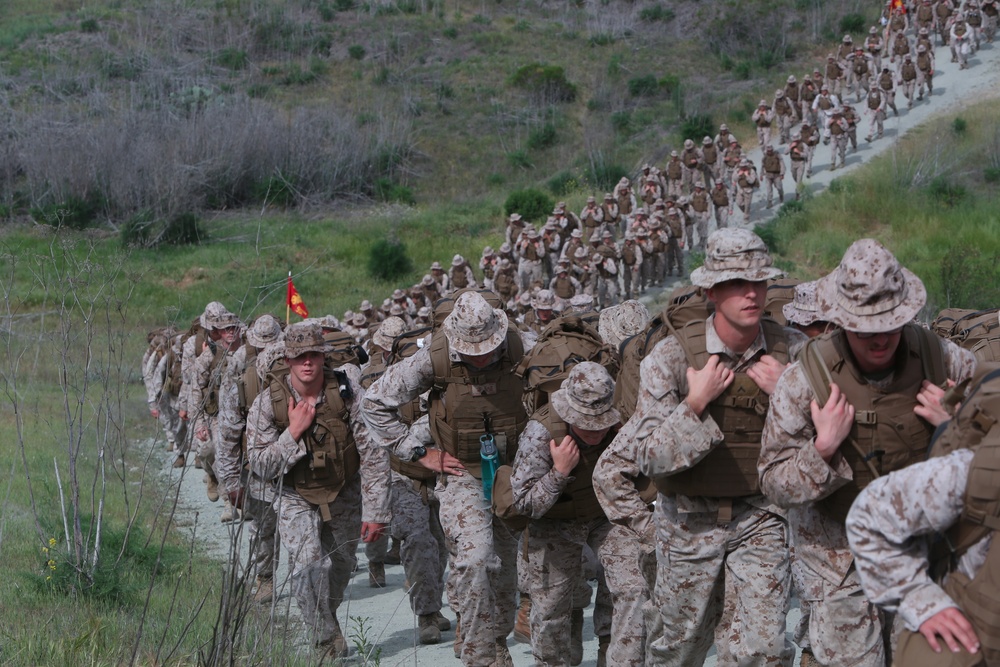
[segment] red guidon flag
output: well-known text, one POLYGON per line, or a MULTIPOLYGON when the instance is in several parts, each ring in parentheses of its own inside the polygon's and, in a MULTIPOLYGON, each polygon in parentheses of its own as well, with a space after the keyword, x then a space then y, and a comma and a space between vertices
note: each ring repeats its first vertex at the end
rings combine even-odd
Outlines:
POLYGON ((287 296, 286 305, 291 311, 303 318, 308 318, 308 309, 294 285, 292 280, 291 273, 289 273, 287 287, 287 296))

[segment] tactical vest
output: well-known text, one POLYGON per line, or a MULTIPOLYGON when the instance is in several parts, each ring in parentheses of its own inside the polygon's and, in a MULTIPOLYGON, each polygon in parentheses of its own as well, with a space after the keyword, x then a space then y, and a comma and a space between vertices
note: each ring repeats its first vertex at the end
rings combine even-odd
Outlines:
POLYGON ((245 420, 253 402, 260 393, 261 383, 257 370, 258 350, 254 345, 246 344, 247 357, 243 372, 237 381, 238 399, 238 413, 245 420))
POLYGON ((785 97, 789 99, 793 104, 799 102, 800 93, 800 89, 797 83, 790 84, 786 84, 784 89, 785 97))
POLYGON ((944 309, 931 324, 931 330, 943 337, 972 352, 980 362, 1000 362, 1000 323, 998 323, 998 309, 976 311, 961 309, 944 309))
POLYGON ((751 171, 741 171, 738 176, 737 181, 740 188, 745 189, 751 189, 756 186, 756 182, 750 178, 751 171))
MULTIPOLYGON (((578 442, 580 460, 569 474, 573 479, 563 490, 556 502, 541 518, 550 519, 579 521, 586 523, 605 515, 597 499, 593 487, 593 475, 598 459, 611 443, 617 433, 617 428, 612 428, 598 445, 590 447, 578 442)), ((548 431, 550 438, 559 444, 569 433, 569 427, 548 404, 538 409, 530 418, 538 422, 548 431)))
POLYGON ((817 103, 817 107, 821 110, 825 111, 830 109, 834 106, 832 101, 829 96, 821 96, 817 103))
POLYGON ((878 55, 882 49, 881 39, 869 37, 866 41, 866 46, 868 51, 874 55, 878 55))
POLYGON ((212 343, 213 357, 208 368, 208 383, 204 390, 202 401, 202 409, 204 413, 210 416, 216 416, 219 411, 219 393, 221 385, 222 367, 227 356, 231 356, 222 345, 212 343))
POLYGON ((853 64, 853 71, 858 77, 868 74, 869 70, 867 59, 863 57, 855 57, 853 64))
POLYGON ((464 264, 463 266, 454 268, 451 275, 451 282, 454 289, 462 289, 469 286, 468 276, 464 264))
POLYGON ((982 12, 986 15, 990 17, 996 17, 1000 14, 1000 10, 995 3, 987 3, 982 5, 982 12))
POLYGON ((839 78, 843 75, 843 71, 838 63, 834 62, 835 63, 828 63, 826 69, 826 74, 828 79, 834 80, 839 78))
POLYGON ((781 170, 781 160, 777 153, 772 152, 771 154, 765 153, 762 159, 762 166, 765 172, 773 174, 778 174, 781 170))
POLYGON ((713 188, 711 195, 713 204, 718 207, 723 207, 729 205, 728 189, 724 187, 722 188, 713 188))
MULTIPOLYGON (((769 396, 744 372, 737 372, 731 385, 708 406, 708 412, 723 433, 723 441, 715 447, 698 463, 684 471, 653 479, 660 493, 723 498, 735 498, 760 494, 757 467, 764 424, 769 404, 769 396)), ((711 358, 706 349, 706 331, 705 320, 690 322, 673 335, 684 351, 690 366, 700 370, 711 358)), ((783 327, 767 318, 761 320, 767 353, 784 365, 791 360, 783 327)))
POLYGON ((695 148, 683 151, 682 158, 683 162, 689 169, 693 169, 697 168, 700 159, 695 148))
POLYGON ((879 76, 878 84, 881 89, 887 92, 891 92, 894 87, 894 83, 893 76, 887 72, 879 76))
POLYGON ((631 243, 625 243, 622 248, 622 255, 623 263, 627 266, 634 266, 637 260, 635 245, 631 243))
POLYGON ((615 204, 608 204, 604 203, 601 207, 603 211, 603 216, 606 221, 612 223, 619 221, 619 207, 615 204))
POLYGON ((897 56, 904 56, 910 52, 910 47, 908 41, 904 38, 895 40, 893 46, 893 54, 897 56))
POLYGON ((813 85, 803 85, 801 89, 800 98, 805 102, 811 104, 816 97, 818 93, 817 88, 813 85))
POLYGON ((679 180, 682 176, 682 163, 678 160, 671 159, 666 166, 667 177, 672 180, 679 180))
POLYGON ((704 191, 700 194, 696 193, 691 195, 690 201, 692 209, 696 212, 701 213, 706 213, 709 207, 708 200, 708 195, 704 191))
POLYGON ((774 108, 776 113, 780 115, 791 115, 792 111, 788 100, 783 97, 775 98, 774 104, 774 108))
POLYGON ((924 73, 928 73, 931 71, 932 67, 931 68, 932 62, 930 57, 925 53, 918 55, 916 63, 918 68, 924 73))
POLYGON ((922 4, 918 6, 916 13, 916 19, 922 23, 930 23, 933 19, 933 6, 922 4))
POLYGON ((840 123, 837 119, 833 119, 830 124, 829 129, 831 135, 835 137, 845 134, 846 130, 842 127, 840 123))
POLYGON ((723 160, 728 167, 735 168, 738 164, 742 156, 742 150, 738 148, 734 149, 726 149, 723 160))
MULTIPOLYGON (((301 438, 308 455, 299 461, 284 475, 284 487, 293 488, 308 502, 318 506, 324 521, 330 520, 329 506, 334 502, 345 484, 359 475, 361 460, 353 434, 348 424, 350 413, 338 388, 347 379, 335 370, 324 367, 324 400, 316 406, 316 414, 312 425, 301 438)), ((288 411, 292 395, 288 385, 289 370, 285 367, 272 370, 267 378, 274 416, 274 425, 280 433, 289 427, 288 411)))
POLYGON ((890 29, 894 32, 898 32, 904 30, 906 26, 906 22, 904 17, 899 14, 894 14, 890 20, 890 29))
POLYGON ((702 150, 704 162, 708 165, 715 165, 718 160, 718 150, 714 145, 705 145, 702 150))
POLYGON ((965 15, 966 23, 971 26, 977 28, 982 27, 982 17, 981 13, 977 10, 968 10, 965 15))
POLYGON ((538 261, 540 258, 536 244, 533 242, 529 242, 524 248, 522 253, 522 257, 526 260, 531 261, 538 261))
POLYGON ((877 477, 925 459, 934 427, 913 413, 923 379, 939 385, 947 379, 940 339, 934 334, 914 324, 908 324, 903 329, 896 357, 892 384, 884 390, 878 389, 866 380, 854 362, 844 332, 838 331, 810 340, 798 355, 804 374, 821 406, 827 401, 830 382, 836 383, 848 401, 855 409, 855 420, 850 433, 839 450, 853 472, 852 480, 815 504, 818 510, 842 524, 850 507, 861 490, 877 477))
POLYGON ((768 111, 764 111, 757 114, 756 123, 757 127, 763 128, 770 127, 771 121, 768 117, 768 111))
POLYGON ((806 150, 803 149, 801 141, 793 141, 789 146, 789 153, 790 159, 794 162, 804 162, 807 158, 806 150))
POLYGON ((571 279, 567 276, 557 276, 552 283, 551 286, 552 291, 561 299, 568 299, 573 297, 576 293, 576 289, 571 279))
POLYGON ((516 279, 512 271, 499 270, 496 274, 494 281, 494 285, 498 293, 505 298, 511 298, 516 292, 516 279))
POLYGON ((935 11, 942 23, 948 18, 950 17, 952 12, 950 7, 946 3, 942 2, 938 2, 935 7, 935 11))
POLYGON ((633 211, 632 202, 632 198, 627 195, 620 195, 617 200, 619 210, 621 215, 630 215, 633 211))
POLYGON ((955 23, 953 26, 953 30, 957 37, 962 38, 966 35, 967 29, 966 25, 963 23, 955 23))
POLYGON ((869 109, 873 110, 877 110, 880 106, 882 101, 880 93, 876 90, 870 92, 867 99, 867 104, 869 109))
POLYGON ((917 76, 916 66, 910 61, 903 64, 900 71, 901 77, 904 82, 914 81, 917 76))
POLYGON ((522 401, 522 381, 513 372, 523 356, 524 350, 518 331, 509 325, 506 335, 506 348, 502 351, 499 361, 486 369, 476 369, 450 359, 447 337, 443 335, 433 335, 430 350, 434 379, 429 399, 430 429, 436 443, 445 451, 459 459, 474 477, 481 478, 480 437, 487 433, 493 434, 503 462, 513 462, 519 436, 528 421, 522 401))

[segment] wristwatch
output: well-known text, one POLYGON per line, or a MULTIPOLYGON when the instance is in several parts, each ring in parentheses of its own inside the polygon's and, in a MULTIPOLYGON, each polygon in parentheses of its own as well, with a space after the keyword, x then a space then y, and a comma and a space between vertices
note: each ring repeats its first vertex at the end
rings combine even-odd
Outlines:
POLYGON ((423 446, 417 446, 413 448, 411 456, 411 462, 416 462, 427 454, 427 449, 423 446))

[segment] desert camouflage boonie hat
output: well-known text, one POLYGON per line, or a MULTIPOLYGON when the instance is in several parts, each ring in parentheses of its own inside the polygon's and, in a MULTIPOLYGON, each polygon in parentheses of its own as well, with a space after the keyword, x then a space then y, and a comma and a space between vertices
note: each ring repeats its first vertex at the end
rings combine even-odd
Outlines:
POLYGON ((555 296, 553 292, 546 289, 538 291, 532 300, 532 307, 537 310, 553 310, 555 303, 555 296))
POLYGON ((591 312, 593 309, 593 296, 584 293, 582 294, 577 294, 569 299, 569 309, 571 313, 581 314, 591 312))
POLYGON ((200 318, 200 323, 203 328, 207 330, 215 330, 224 329, 241 326, 241 323, 237 315, 231 312, 221 303, 212 301, 208 304, 200 318))
POLYGON ((874 239, 860 239, 848 248, 839 266, 830 274, 820 279, 817 286, 818 307, 826 319, 848 331, 862 333, 876 333, 896 330, 914 319, 926 302, 926 289, 919 278, 900 264, 890 251, 874 239))
POLYGON ((257 348, 262 348, 281 339, 283 335, 280 324, 276 318, 269 314, 264 314, 257 318, 248 329, 246 334, 247 340, 250 344, 257 348))
POLYGON ((764 242, 754 233, 746 229, 734 228, 725 228, 714 232, 708 237, 705 263, 690 274, 691 283, 697 287, 711 288, 720 283, 732 280, 745 280, 753 282, 765 281, 783 276, 784 272, 776 268, 764 242))
POLYGON ((460 354, 472 356, 483 355, 493 351, 505 340, 509 320, 503 310, 495 309, 477 292, 468 292, 461 295, 455 302, 452 312, 444 321, 442 328, 451 349, 460 354))
POLYGON ((319 352, 325 354, 330 351, 330 347, 323 337, 322 331, 318 324, 302 322, 294 324, 288 327, 285 333, 285 358, 292 359, 310 352, 319 352))
POLYGON ((794 293, 792 301, 782 306, 782 313, 787 321, 803 326, 807 326, 817 321, 825 320, 825 316, 821 316, 818 310, 817 292, 817 281, 803 282, 794 287, 794 293))
POLYGON ((324 329, 339 329, 341 324, 339 320, 332 314, 329 314, 324 316, 318 320, 319 325, 324 329))
POLYGON ((351 321, 352 326, 356 328, 363 327, 367 325, 367 320, 366 316, 362 313, 356 313, 351 321))
POLYGON ((621 421, 621 414, 613 407, 614 382, 606 369, 597 363, 586 361, 575 365, 558 390, 552 393, 550 401, 557 415, 565 422, 580 429, 591 431, 599 431, 613 427, 621 421))
POLYGON ((599 333, 604 341, 617 349, 624 340, 642 331, 649 322, 649 312, 645 305, 635 300, 627 300, 618 305, 601 311, 598 326, 599 333))
POLYGON ((404 332, 406 328, 405 322, 399 317, 391 316, 384 321, 372 335, 372 343, 384 350, 390 350, 394 339, 404 332))

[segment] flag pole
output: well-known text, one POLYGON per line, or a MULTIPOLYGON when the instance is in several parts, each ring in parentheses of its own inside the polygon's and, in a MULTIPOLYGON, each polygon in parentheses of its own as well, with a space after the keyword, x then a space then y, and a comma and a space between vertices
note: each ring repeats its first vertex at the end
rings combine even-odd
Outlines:
POLYGON ((286 285, 286 328, 290 323, 290 301, 287 297, 288 287, 291 283, 291 277, 292 273, 290 269, 288 272, 288 282, 286 285))

